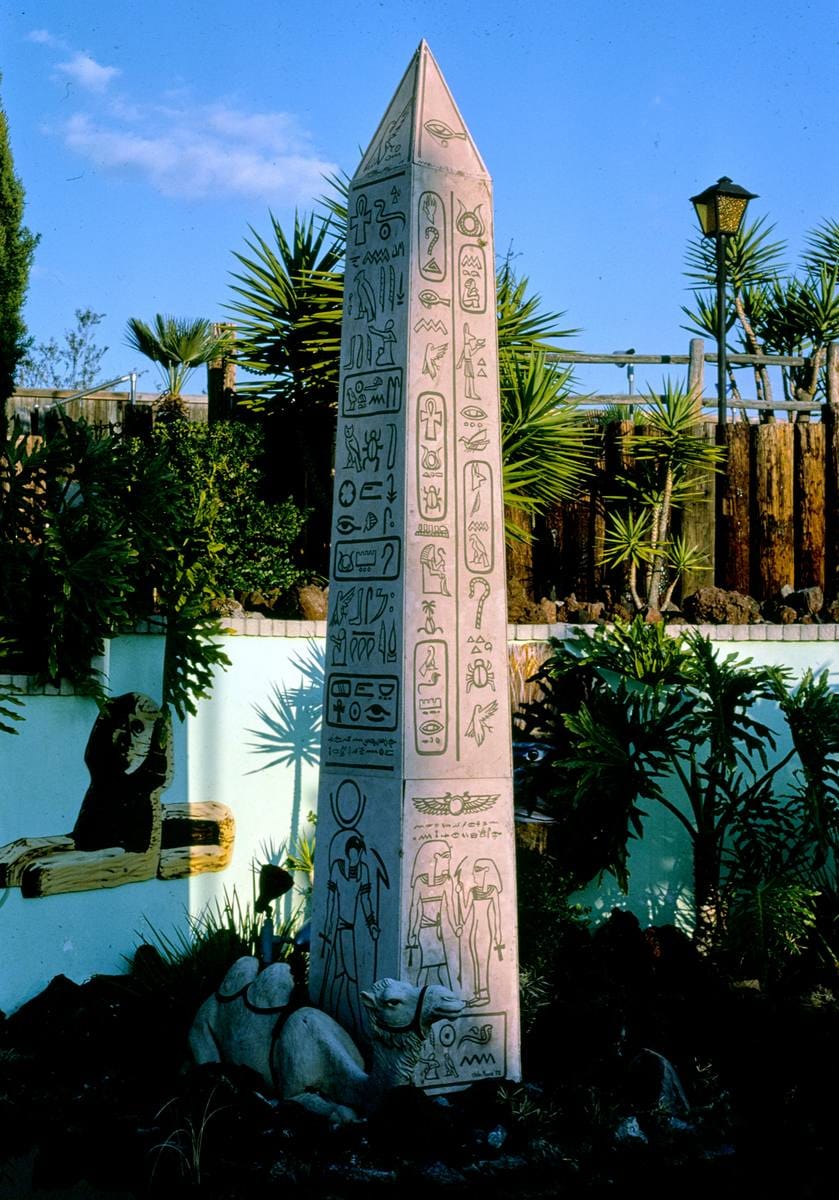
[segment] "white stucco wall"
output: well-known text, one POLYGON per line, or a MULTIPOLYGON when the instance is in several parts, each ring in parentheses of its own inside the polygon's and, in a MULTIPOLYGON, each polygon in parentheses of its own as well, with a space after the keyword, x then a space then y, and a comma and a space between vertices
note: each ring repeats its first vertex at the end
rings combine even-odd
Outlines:
MULTIPOLYGON (((114 888, 23 899, 17 887, 0 891, 0 1010, 9 1012, 37 993, 59 972, 80 983, 93 974, 123 972, 126 959, 150 927, 166 935, 185 928, 187 913, 198 914, 208 902, 236 891, 242 903, 253 900, 253 862, 265 862, 289 840, 295 801, 295 763, 259 770, 271 760, 249 748, 256 738, 249 730, 265 728, 253 706, 269 708, 273 684, 296 690, 302 677, 292 664, 296 655, 310 652, 306 637, 230 637, 225 644, 234 666, 218 675, 212 699, 200 704, 198 715, 174 726, 175 779, 163 795, 163 803, 217 800, 234 811, 237 829, 232 860, 226 871, 167 881, 155 879, 114 888)), ((92 700, 78 696, 38 694, 24 698, 25 719, 17 736, 0 734, 0 846, 16 839, 65 834, 72 828, 90 779, 82 756, 98 709, 92 700)), ((159 702, 163 638, 142 634, 112 641, 105 663, 111 695, 140 690, 159 702)), ((305 816, 317 806, 317 767, 300 764, 297 828, 306 828, 305 816)))
MULTIPOLYGON (((276 854, 316 806, 318 737, 313 732, 310 704, 317 697, 298 662, 323 654, 324 625, 246 618, 233 621, 224 646, 233 663, 228 671, 218 673, 212 698, 199 704, 198 715, 175 728, 175 776, 163 802, 216 800, 229 806, 238 826, 232 862, 226 871, 170 881, 152 880, 116 888, 24 900, 17 889, 0 890, 0 1009, 8 1013, 42 989, 54 975, 62 973, 79 982, 98 972, 119 972, 149 925, 166 935, 185 927, 186 913, 198 914, 207 902, 236 890, 241 900, 250 902, 253 892, 253 866, 276 854), (268 727, 254 706, 275 718, 280 733, 275 756, 257 754, 253 747, 268 727), (286 707, 281 713, 271 706, 275 686, 285 693, 286 707), (268 766, 274 756, 285 761, 268 766)), ((97 710, 93 701, 74 695, 27 695, 19 736, 0 735, 0 846, 15 839, 67 833, 72 827, 90 779, 82 757, 97 710)), ((643 841, 633 844, 630 861, 632 887, 628 897, 619 895, 607 881, 601 889, 590 888, 580 897, 596 912, 608 913, 613 905, 630 908, 645 922, 677 921, 690 878, 690 853, 677 822, 664 811, 651 815, 643 841)), ((839 688, 839 633, 835 626, 752 627, 707 629, 725 653, 735 649, 759 663, 785 664, 799 676, 808 668, 826 670, 839 688)), ((159 701, 162 638, 141 634, 112 641, 104 665, 112 695, 141 690, 159 701)), ((567 634, 574 627, 510 626, 510 641, 530 642, 567 634)))

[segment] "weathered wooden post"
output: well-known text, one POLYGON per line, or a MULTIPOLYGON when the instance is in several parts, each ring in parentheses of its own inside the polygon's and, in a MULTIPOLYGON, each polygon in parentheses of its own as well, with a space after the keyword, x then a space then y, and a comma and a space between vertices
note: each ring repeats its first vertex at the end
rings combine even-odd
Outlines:
POLYGON ((716 583, 723 588, 747 594, 752 590, 752 471, 751 467, 752 443, 756 435, 756 427, 742 421, 725 426, 722 443, 727 451, 721 474, 716 478, 717 499, 716 510, 717 534, 716 583))
POLYGON ((826 459, 825 424, 806 422, 793 424, 794 444, 795 586, 803 588, 816 586, 824 590, 825 583, 826 505, 826 459))
POLYGON ((839 598, 839 343, 833 342, 828 346, 827 365, 827 403, 824 407, 822 417, 825 427, 825 587, 828 600, 839 598))
POLYGON ((517 1078, 520 1070, 516 912, 491 185, 486 169, 428 47, 421 43, 348 189, 348 228, 310 983, 311 998, 357 1034, 361 1029, 360 993, 381 976, 450 987, 466 999, 464 1015, 436 1026, 414 1076, 426 1088, 449 1088, 483 1077, 517 1078))
MULTIPOLYGON (((716 475, 706 467, 695 470, 690 476, 695 495, 685 505, 681 515, 681 531, 687 544, 703 552, 706 569, 684 571, 680 586, 680 596, 685 597, 701 587, 713 584, 715 580, 716 504, 716 475)), ((714 423, 703 421, 702 406, 704 383, 704 339, 692 338, 689 345, 688 388, 694 402, 696 413, 695 435, 713 444, 715 437, 714 423)))
MULTIPOLYGON (((209 361, 207 368, 208 422, 211 424, 221 420, 229 420, 233 414, 235 403, 236 365, 231 352, 209 361)), ((213 324, 213 333, 216 337, 226 330, 233 336, 236 328, 231 324, 213 324)))
POLYGON ((755 429, 755 510, 757 518, 757 534, 761 551, 752 576, 757 584, 755 592, 759 599, 766 600, 775 596, 784 585, 794 586, 795 566, 793 522, 793 426, 789 423, 776 423, 771 425, 758 425, 755 429))

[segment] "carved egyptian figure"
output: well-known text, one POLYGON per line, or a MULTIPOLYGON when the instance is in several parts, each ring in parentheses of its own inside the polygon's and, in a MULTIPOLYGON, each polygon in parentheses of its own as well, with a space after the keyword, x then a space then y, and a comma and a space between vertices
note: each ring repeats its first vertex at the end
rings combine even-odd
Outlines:
POLYGON ((76 849, 90 851, 113 847, 136 853, 148 851, 156 834, 159 838, 160 793, 168 781, 170 770, 168 750, 169 730, 166 717, 150 698, 135 692, 111 699, 96 720, 85 751, 85 761, 91 776, 91 782, 83 800, 72 834, 76 849))
POLYGON ((420 987, 435 983, 451 988, 453 976, 457 974, 457 941, 460 925, 455 908, 454 889, 451 874, 451 850, 445 841, 431 841, 421 847, 416 856, 412 881, 412 896, 409 920, 409 966, 413 966, 413 950, 418 951, 415 981, 420 987))

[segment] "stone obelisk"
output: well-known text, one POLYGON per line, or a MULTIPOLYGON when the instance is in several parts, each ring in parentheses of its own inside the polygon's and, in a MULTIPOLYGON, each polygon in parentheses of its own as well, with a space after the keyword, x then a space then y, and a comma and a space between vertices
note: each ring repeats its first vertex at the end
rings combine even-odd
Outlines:
POLYGON ((519 1078, 520 1055, 513 815, 491 185, 488 173, 428 47, 421 43, 348 189, 348 225, 310 983, 311 998, 359 1035, 362 1028, 360 993, 382 976, 451 987, 467 1000, 462 1017, 436 1024, 413 1078, 423 1088, 448 1088, 484 1077, 519 1078))

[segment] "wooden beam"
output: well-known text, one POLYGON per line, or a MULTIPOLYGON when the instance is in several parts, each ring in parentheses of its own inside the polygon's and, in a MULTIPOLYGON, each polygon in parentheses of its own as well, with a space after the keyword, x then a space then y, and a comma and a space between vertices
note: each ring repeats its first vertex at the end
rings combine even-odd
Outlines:
POLYGON ((783 585, 794 585, 795 567, 793 517, 793 424, 781 423, 754 427, 755 449, 755 483, 754 506, 757 539, 760 550, 756 564, 757 595, 762 599, 768 599, 777 594, 783 585))
POLYGON ((825 589, 825 524, 826 502, 825 489, 826 479, 825 462, 826 428, 824 424, 796 423, 794 427, 794 487, 796 522, 795 552, 796 588, 816 586, 825 589))

